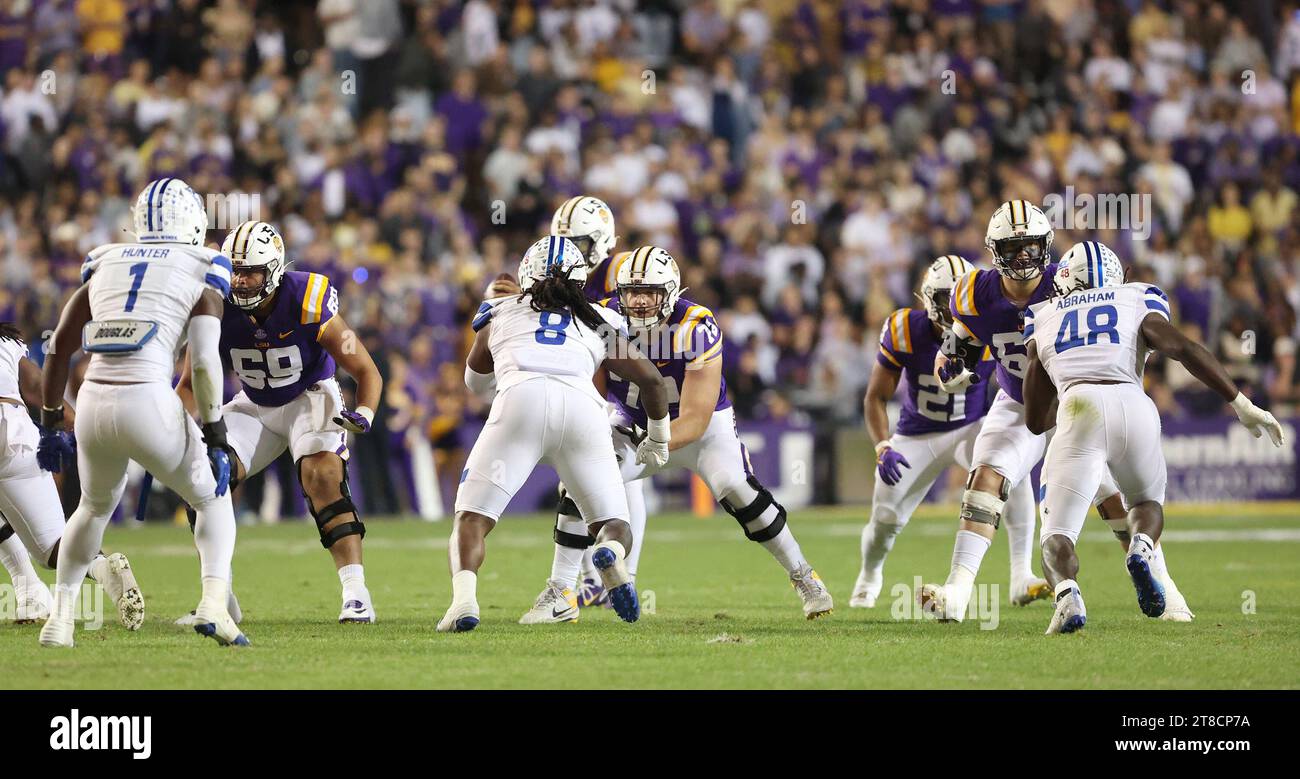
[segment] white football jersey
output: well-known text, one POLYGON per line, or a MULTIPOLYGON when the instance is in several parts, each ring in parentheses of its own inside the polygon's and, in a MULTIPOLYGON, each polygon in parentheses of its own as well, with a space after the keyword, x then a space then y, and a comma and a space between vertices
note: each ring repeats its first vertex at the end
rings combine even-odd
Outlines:
MULTIPOLYGON (((607 354, 606 334, 596 333, 567 312, 534 311, 528 297, 511 296, 500 300, 484 303, 475 319, 476 329, 490 320, 489 347, 494 363, 498 392, 525 381, 542 376, 554 377, 588 394, 601 406, 605 401, 595 389, 592 378, 607 354)), ((625 324, 620 314, 602 307, 594 307, 614 332, 625 332, 625 324)))
POLYGON ((1169 320, 1168 298, 1158 287, 1144 283, 1131 283, 1126 285, 1081 290, 1036 304, 1028 309, 1025 316, 1024 337, 1035 341, 1039 359, 1058 390, 1063 391, 1071 384, 1082 381, 1116 381, 1141 385, 1143 370, 1150 350, 1141 335, 1140 326, 1147 315, 1154 313, 1169 320))
POLYGON ((0 397, 8 398, 21 401, 19 378, 19 362, 27 353, 26 345, 6 338, 0 340, 0 397))
POLYGON ((216 289, 224 299, 230 291, 231 271, 230 261, 218 251, 203 247, 169 243, 111 244, 92 249, 82 267, 82 279, 88 283, 92 324, 83 332, 83 348, 90 347, 96 338, 104 351, 92 351, 86 377, 91 380, 138 382, 172 380, 176 360, 185 342, 191 311, 206 288, 216 289))

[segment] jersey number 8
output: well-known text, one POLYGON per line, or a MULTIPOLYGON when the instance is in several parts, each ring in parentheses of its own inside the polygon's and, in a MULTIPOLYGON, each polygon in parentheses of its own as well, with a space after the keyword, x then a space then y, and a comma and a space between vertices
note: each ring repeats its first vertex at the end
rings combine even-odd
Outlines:
POLYGON ((540 313, 540 326, 535 332, 535 340, 539 343, 547 345, 556 345, 564 343, 567 339, 567 335, 564 331, 571 324, 572 317, 569 312, 560 312, 547 310, 540 313))
POLYGON ((1063 318, 1055 344, 1057 354, 1079 346, 1097 344, 1100 336, 1106 335, 1110 344, 1120 343, 1116 327, 1118 320, 1118 313, 1114 306, 1104 305, 1088 309, 1086 316, 1087 330, 1080 332, 1079 313, 1078 309, 1068 311, 1063 318))

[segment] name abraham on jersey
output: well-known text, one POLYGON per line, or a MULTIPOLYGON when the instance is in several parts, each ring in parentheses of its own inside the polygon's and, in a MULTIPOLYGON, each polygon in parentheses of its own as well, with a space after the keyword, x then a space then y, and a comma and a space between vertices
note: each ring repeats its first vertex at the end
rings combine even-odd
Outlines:
POLYGON ((1114 301, 1117 294, 1113 291, 1088 291, 1086 292, 1075 292, 1068 296, 1060 298, 1055 302, 1055 308, 1058 310, 1084 304, 1108 301, 1114 301))

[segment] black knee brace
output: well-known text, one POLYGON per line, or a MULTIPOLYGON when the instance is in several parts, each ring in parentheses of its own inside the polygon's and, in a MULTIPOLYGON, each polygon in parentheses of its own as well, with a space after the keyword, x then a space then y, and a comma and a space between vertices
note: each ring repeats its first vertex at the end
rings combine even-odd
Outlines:
POLYGON ((7 524, 0 525, 0 543, 7 541, 15 532, 12 526, 6 523, 7 524))
MULTIPOLYGON (((343 460, 343 477, 340 487, 342 498, 318 510, 314 505, 304 489, 303 496, 320 532, 322 546, 328 549, 341 539, 351 535, 365 536, 365 527, 359 518, 357 509, 351 499, 348 478, 347 461, 343 460), (323 527, 338 515, 353 513, 354 521, 341 523, 327 531, 323 527)), ((302 482, 302 459, 298 463, 298 475, 300 486, 302 482)))
POLYGON ((720 501, 724 509, 736 519, 744 531, 747 538, 752 541, 761 542, 775 538, 786 525, 786 509, 776 502, 771 494, 752 474, 747 479, 748 483, 757 491, 758 495, 750 505, 738 509, 734 507, 725 498, 720 501), (770 507, 775 505, 778 512, 776 518, 764 528, 752 533, 745 525, 757 518, 770 507))
POLYGON ((563 531, 558 527, 558 515, 581 517, 580 512, 572 499, 568 497, 566 491, 561 490, 560 497, 557 507, 557 524, 554 530, 554 540, 557 545, 577 549, 585 549, 595 544, 595 539, 589 534, 576 534, 563 531))

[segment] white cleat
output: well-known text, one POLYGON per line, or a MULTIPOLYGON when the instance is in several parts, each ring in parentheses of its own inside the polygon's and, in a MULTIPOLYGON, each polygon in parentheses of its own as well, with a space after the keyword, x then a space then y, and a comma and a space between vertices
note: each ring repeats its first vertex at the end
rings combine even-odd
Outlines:
POLYGON ((1173 584, 1172 580, 1165 579, 1161 581, 1165 588, 1166 598, 1166 608, 1160 619, 1166 621, 1185 623, 1192 622, 1195 616, 1188 606, 1185 599, 1173 584))
POLYGON ((74 646, 74 617, 75 597, 60 597, 57 593, 53 599, 50 616, 42 627, 39 636, 40 646, 49 647, 70 648, 74 646))
POLYGON ((342 624, 372 624, 377 620, 368 592, 364 589, 359 593, 355 593, 350 596, 345 596, 338 622, 342 624))
POLYGON ((966 614, 970 596, 970 589, 963 592, 946 584, 941 585, 925 584, 917 594, 917 601, 925 613, 932 615, 940 621, 949 622, 962 622, 966 614))
POLYGON ((1086 623, 1086 611, 1082 597, 1078 590, 1071 588, 1062 593, 1056 603, 1055 610, 1044 635, 1072 633, 1082 629, 1086 623))
MULTIPOLYGON (((233 620, 238 626, 242 621, 242 612, 237 598, 234 592, 230 591, 228 595, 228 612, 233 620)), ((191 627, 199 623, 196 614, 197 609, 175 620, 174 624, 178 626, 191 627)))
POLYGON ((102 586, 106 594, 117 606, 121 624, 129 630, 139 630, 143 623, 145 614, 145 602, 126 556, 120 553, 115 553, 106 557, 99 557, 92 562, 91 569, 92 578, 102 586))
POLYGON ((1053 589, 1046 580, 1041 578, 1031 577, 1031 578, 1013 581, 1009 594, 1010 604, 1018 606, 1025 606, 1037 600, 1049 600, 1053 594, 1053 589))
POLYGON ((802 602, 803 612, 807 620, 813 620, 829 614, 833 611, 833 598, 819 576, 805 561, 796 572, 790 575, 791 585, 799 595, 802 602))
POLYGON ((879 577, 871 579, 864 570, 859 575, 849 602, 850 608, 874 608, 883 583, 879 577))
POLYGON ((231 617, 225 605, 214 605, 207 601, 201 601, 194 616, 195 622, 192 628, 200 635, 215 639, 220 646, 249 646, 250 642, 244 635, 231 617))
POLYGON ((551 579, 536 600, 532 608, 520 618, 519 624, 526 625, 576 622, 580 615, 577 597, 573 591, 558 580, 551 579))
POLYGON ((20 584, 15 584, 16 607, 14 614, 14 624, 29 624, 44 620, 50 617, 53 599, 48 587, 38 579, 28 579, 20 584))
POLYGON ((466 632, 471 631, 479 625, 479 607, 477 602, 459 603, 453 603, 439 622, 436 628, 437 632, 466 632))

